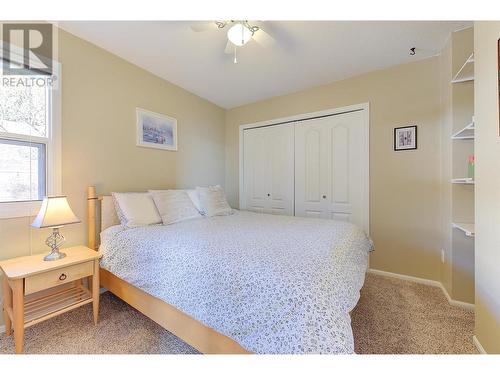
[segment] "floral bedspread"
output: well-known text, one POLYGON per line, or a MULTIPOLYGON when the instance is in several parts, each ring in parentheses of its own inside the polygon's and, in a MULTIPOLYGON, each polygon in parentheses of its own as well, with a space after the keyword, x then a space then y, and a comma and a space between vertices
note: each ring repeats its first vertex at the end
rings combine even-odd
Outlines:
POLYGON ((161 225, 133 228, 113 226, 101 233, 102 267, 128 282, 177 308, 215 330, 232 338, 249 351, 260 353, 353 353, 354 345, 349 313, 356 305, 364 279, 372 243, 362 230, 352 224, 339 221, 261 214, 235 210, 235 215, 199 218, 165 226, 161 225))

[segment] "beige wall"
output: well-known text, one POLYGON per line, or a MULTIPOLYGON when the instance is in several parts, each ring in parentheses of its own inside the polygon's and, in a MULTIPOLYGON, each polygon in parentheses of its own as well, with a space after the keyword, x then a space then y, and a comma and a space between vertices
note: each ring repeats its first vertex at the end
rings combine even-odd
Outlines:
MULTIPOLYGON (((144 190, 149 188, 178 187, 224 183, 224 110, 112 54, 61 30, 59 36, 59 57, 62 67, 62 188, 76 214, 84 222, 62 229, 68 240, 67 245, 86 243, 86 186, 96 185, 99 193, 108 193, 114 190, 144 190), (178 120, 178 152, 174 152, 136 147, 135 142, 135 107, 170 115, 178 120)), ((44 241, 48 231, 28 227, 33 218, 19 218, 8 220, 0 220, 0 259, 28 255, 31 248, 34 253, 47 250, 44 241)))
POLYGON ((238 169, 239 148, 238 125, 366 102, 370 102, 370 229, 377 250, 371 255, 371 268, 436 280, 440 280, 440 117, 439 59, 436 57, 417 62, 398 66, 284 96, 278 97, 226 111, 226 191, 231 204, 238 207, 238 169), (393 127, 418 124, 418 151, 393 152, 393 127))
POLYGON ((476 235, 475 239, 476 311, 476 336, 484 348, 489 353, 500 353, 500 193, 500 149, 499 116, 497 42, 500 37, 500 22, 475 22, 475 106, 476 136, 475 143, 477 162, 476 166, 475 225, 476 235))

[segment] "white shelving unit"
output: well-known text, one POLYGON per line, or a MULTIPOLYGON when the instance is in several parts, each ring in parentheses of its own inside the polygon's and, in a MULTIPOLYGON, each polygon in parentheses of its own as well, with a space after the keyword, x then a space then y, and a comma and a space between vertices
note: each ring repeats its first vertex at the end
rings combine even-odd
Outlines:
POLYGON ((474 120, 473 118, 471 123, 470 123, 465 127, 459 131, 453 134, 451 138, 455 140, 475 139, 475 125, 474 120))
POLYGON ((466 184, 471 185, 475 183, 475 181, 471 178, 456 178, 451 180, 451 182, 454 184, 466 184))
POLYGON ((452 223, 452 227, 460 230, 464 232, 466 236, 470 237, 474 237, 475 235, 475 227, 474 223, 460 223, 456 222, 458 223, 452 223))
POLYGON ((444 255, 441 260, 448 293, 454 299, 474 304, 475 226, 475 184, 474 175, 470 174, 469 157, 475 154, 474 79, 474 30, 470 28, 452 33, 449 43, 450 53, 442 55, 442 59, 451 70, 446 70, 448 83, 443 89, 450 99, 444 103, 446 107, 450 112, 450 120, 446 124, 448 132, 446 138, 441 141, 446 145, 445 152, 449 152, 450 164, 446 163, 445 172, 449 179, 450 200, 446 211, 447 228, 444 255))
POLYGON ((453 78, 451 82, 452 83, 456 83, 472 81, 474 80, 474 54, 472 53, 453 78))

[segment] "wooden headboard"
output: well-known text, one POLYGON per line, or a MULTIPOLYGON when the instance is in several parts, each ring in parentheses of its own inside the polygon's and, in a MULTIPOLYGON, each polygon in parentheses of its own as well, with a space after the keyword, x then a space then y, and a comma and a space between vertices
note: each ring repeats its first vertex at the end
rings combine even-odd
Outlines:
POLYGON ((89 186, 87 190, 88 218, 88 247, 98 251, 100 243, 100 233, 107 228, 120 223, 115 209, 112 197, 108 195, 97 196, 95 186, 89 186))

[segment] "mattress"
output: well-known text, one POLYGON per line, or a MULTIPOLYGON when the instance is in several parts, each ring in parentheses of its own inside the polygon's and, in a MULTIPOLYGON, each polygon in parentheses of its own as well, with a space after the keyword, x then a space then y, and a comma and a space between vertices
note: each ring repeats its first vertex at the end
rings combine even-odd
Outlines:
POLYGON ((198 218, 166 226, 161 225, 133 228, 116 225, 108 228, 101 233, 101 267, 131 284, 177 308, 193 318, 236 341, 247 350, 257 353, 353 353, 354 345, 349 313, 356 305, 364 279, 372 243, 362 230, 352 224, 340 221, 260 214, 236 210, 234 215, 198 218))

